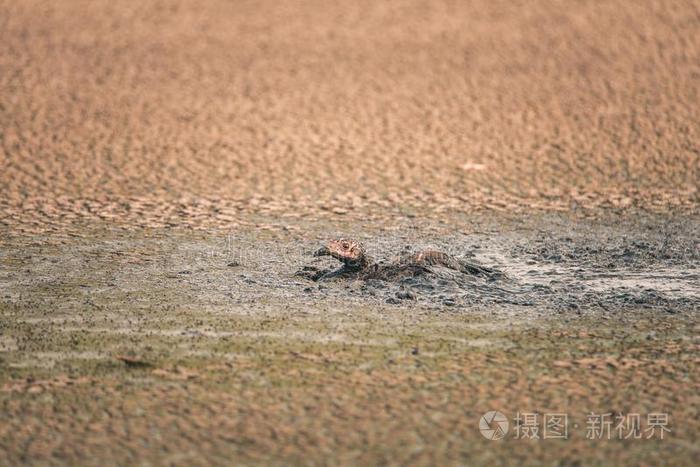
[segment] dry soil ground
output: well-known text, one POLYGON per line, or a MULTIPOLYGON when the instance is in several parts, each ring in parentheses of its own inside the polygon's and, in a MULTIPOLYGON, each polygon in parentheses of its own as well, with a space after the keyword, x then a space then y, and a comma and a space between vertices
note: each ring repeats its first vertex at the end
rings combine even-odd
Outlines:
POLYGON ((642 464, 697 465, 700 459, 700 340, 700 211, 700 5, 693 1, 359 1, 353 2, 0 0, 0 464, 289 464, 642 464), (358 236, 380 258, 401 252, 405 245, 431 246, 502 269, 509 277, 504 283, 470 282, 444 274, 401 283, 344 281, 318 284, 293 276, 305 264, 329 264, 310 257, 321 240, 338 235, 358 236), (670 432, 641 440, 587 439, 587 414, 641 414, 658 413, 668 414, 670 432), (545 413, 562 412, 569 415, 569 439, 515 440, 517 412, 545 413), (512 422, 505 440, 487 441, 477 429, 481 414, 500 409, 512 422))

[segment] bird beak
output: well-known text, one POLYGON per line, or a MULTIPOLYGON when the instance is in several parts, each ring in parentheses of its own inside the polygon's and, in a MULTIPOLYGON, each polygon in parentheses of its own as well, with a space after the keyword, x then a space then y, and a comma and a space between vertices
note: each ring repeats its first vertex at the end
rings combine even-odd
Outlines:
POLYGON ((318 250, 312 255, 315 257, 326 256, 330 256, 331 254, 330 250, 326 245, 318 250))

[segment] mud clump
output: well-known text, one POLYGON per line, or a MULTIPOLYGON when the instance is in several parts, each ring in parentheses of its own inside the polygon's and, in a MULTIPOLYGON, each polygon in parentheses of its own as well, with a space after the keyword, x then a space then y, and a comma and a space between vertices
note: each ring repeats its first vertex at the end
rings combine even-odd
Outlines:
MULTIPOLYGON (((447 269, 467 275, 494 280, 503 276, 502 272, 471 262, 460 260, 444 252, 433 250, 425 250, 414 253, 407 254, 392 260, 377 262, 368 255, 363 245, 356 240, 340 239, 330 241, 322 248, 316 252, 314 256, 330 256, 343 263, 342 267, 333 271, 319 270, 312 266, 306 266, 296 274, 316 281, 340 278, 348 278, 366 280, 399 281, 404 278, 435 274, 438 269, 447 269)), ((410 246, 403 249, 410 252, 410 246)))

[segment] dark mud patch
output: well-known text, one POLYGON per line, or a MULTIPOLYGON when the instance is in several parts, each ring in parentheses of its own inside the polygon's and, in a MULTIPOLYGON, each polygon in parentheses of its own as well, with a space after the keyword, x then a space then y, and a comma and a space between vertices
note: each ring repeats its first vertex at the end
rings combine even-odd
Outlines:
POLYGON ((614 311, 631 307, 656 309, 669 312, 696 311, 700 305, 700 255, 698 219, 671 220, 660 217, 615 222, 570 220, 560 215, 529 220, 485 219, 456 220, 452 225, 416 221, 377 231, 376 227, 299 224, 296 234, 269 236, 254 231, 202 234, 174 233, 155 236, 112 232, 90 240, 73 239, 59 243, 35 239, 23 244, 8 244, 0 250, 2 297, 6 304, 31 303, 41 308, 102 310, 127 303, 127 310, 202 307, 216 312, 233 305, 251 305, 251 312, 270 303, 283 300, 313 306, 341 302, 364 305, 387 303, 394 306, 462 310, 487 307, 536 309, 543 312, 581 312, 591 309, 614 311), (402 252, 433 248, 505 272, 504 278, 479 278, 441 267, 432 267, 430 273, 395 281, 338 279, 314 282, 295 276, 295 272, 308 265, 330 269, 338 267, 338 261, 311 257, 321 240, 343 234, 359 238, 377 260, 387 260, 402 252))
POLYGON ((347 288, 353 296, 358 293, 394 304, 417 302, 430 306, 465 307, 491 305, 513 305, 523 307, 542 307, 556 311, 581 311, 592 308, 609 311, 632 307, 658 309, 674 313, 683 310, 698 310, 700 303, 700 246, 696 232, 700 229, 696 220, 641 219, 637 222, 625 220, 610 224, 603 222, 562 222, 562 218, 551 217, 535 226, 503 229, 499 232, 470 234, 452 233, 429 242, 415 233, 397 232, 391 237, 368 240, 375 250, 392 253, 429 247, 441 249, 459 258, 476 261, 504 272, 504 277, 487 279, 471 276, 447 268, 433 267, 426 273, 396 281, 367 280, 358 286, 347 280, 336 279, 317 286, 320 291, 347 288))

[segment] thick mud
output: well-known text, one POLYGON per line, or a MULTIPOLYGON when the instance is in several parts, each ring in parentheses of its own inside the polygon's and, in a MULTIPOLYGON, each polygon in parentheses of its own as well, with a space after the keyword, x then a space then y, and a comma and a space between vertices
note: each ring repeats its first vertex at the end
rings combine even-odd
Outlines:
POLYGON ((297 226, 297 234, 270 234, 268 239, 249 231, 164 235, 156 237, 117 233, 50 247, 39 242, 20 248, 4 248, 2 284, 6 300, 31 299, 46 290, 48 300, 54 300, 53 287, 80 283, 80 298, 90 302, 135 291, 161 293, 163 302, 181 303, 191 296, 222 307, 229 303, 254 304, 257 300, 274 298, 310 303, 331 299, 369 305, 384 302, 400 306, 412 306, 411 301, 436 310, 451 307, 467 311, 474 306, 498 305, 544 309, 554 312, 617 311, 631 306, 673 312, 697 310, 700 305, 700 224, 697 219, 671 220, 660 216, 609 225, 604 221, 569 220, 563 216, 549 216, 525 222, 502 220, 500 226, 471 222, 471 233, 427 222, 399 223, 386 231, 358 231, 357 226, 347 225, 344 233, 359 236, 375 259, 389 261, 399 253, 431 248, 502 271, 503 278, 481 278, 435 265, 422 275, 395 280, 338 278, 313 282, 294 274, 305 266, 331 270, 341 265, 336 260, 311 256, 325 236, 332 236, 334 231, 312 223, 297 226))
POLYGON ((10 462, 128 462, 129 458, 156 462, 259 463, 329 461, 348 464, 388 462, 552 462, 565 459, 595 463, 671 459, 678 465, 692 463, 699 418, 697 412, 698 306, 698 219, 651 216, 589 220, 553 215, 515 219, 490 215, 451 219, 446 223, 405 218, 392 225, 305 222, 288 231, 124 231, 96 225, 83 227, 84 237, 61 236, 28 238, 7 234, 0 248, 0 408, 6 422, 0 429, 0 448, 10 462), (339 236, 360 238, 379 260, 406 250, 432 247, 504 271, 506 278, 491 281, 437 268, 430 273, 396 282, 350 280, 308 281, 294 274, 306 264, 335 268, 334 261, 311 256, 324 239, 339 236), (476 426, 481 413, 496 409, 514 417, 520 410, 569 412, 573 437, 554 451, 545 439, 536 444, 510 439, 495 447, 481 437, 476 426), (619 413, 664 411, 673 422, 670 439, 623 444, 585 439, 585 413, 611 410, 619 413))
POLYGON ((115 233, 86 240, 74 240, 65 245, 46 246, 39 241, 19 248, 5 247, 2 251, 3 270, 2 283, 6 301, 34 299, 46 291, 45 299, 59 301, 53 295, 54 287, 79 283, 81 300, 91 301, 136 292, 162 293, 161 301, 178 303, 192 296, 220 306, 230 303, 251 304, 262 298, 274 298, 312 303, 330 298, 355 303, 374 304, 382 302, 410 307, 412 301, 427 307, 466 309, 478 305, 509 305, 575 313, 593 309, 613 311, 632 306, 673 312, 697 310, 700 302, 700 244, 697 234, 700 225, 696 219, 672 220, 660 217, 609 225, 602 221, 568 221, 562 216, 550 216, 526 223, 503 222, 499 230, 471 225, 477 231, 466 233, 441 226, 421 225, 416 222, 391 228, 389 232, 356 232, 356 225, 345 228, 359 236, 378 260, 389 259, 400 252, 432 248, 503 271, 503 278, 485 279, 437 266, 424 274, 395 281, 338 278, 314 282, 299 277, 294 273, 306 265, 331 270, 341 264, 332 259, 311 257, 323 237, 334 234, 312 224, 297 227, 304 235, 271 235, 266 239, 251 231, 191 235, 183 233, 153 237, 115 233))

